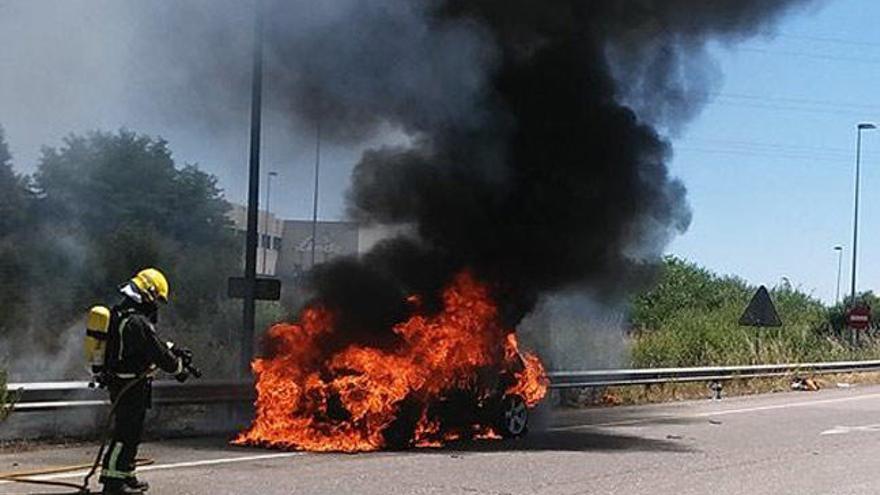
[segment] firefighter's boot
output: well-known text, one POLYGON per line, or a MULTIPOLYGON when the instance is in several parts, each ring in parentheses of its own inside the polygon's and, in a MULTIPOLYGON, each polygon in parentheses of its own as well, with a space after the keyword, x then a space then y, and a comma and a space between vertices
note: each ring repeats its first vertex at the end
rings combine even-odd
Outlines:
POLYGON ((115 480, 108 480, 103 487, 102 495, 138 495, 143 493, 143 491, 130 486, 123 480, 113 479, 115 480))
POLYGON ((130 488, 139 490, 142 493, 148 491, 150 487, 149 483, 144 481, 139 480, 137 477, 133 476, 125 479, 125 485, 130 488))

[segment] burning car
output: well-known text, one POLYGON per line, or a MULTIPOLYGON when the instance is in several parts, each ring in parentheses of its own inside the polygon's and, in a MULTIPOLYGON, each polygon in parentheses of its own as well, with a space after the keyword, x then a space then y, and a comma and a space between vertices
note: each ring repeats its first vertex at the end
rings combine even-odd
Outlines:
POLYGON ((356 452, 390 448, 439 446, 454 440, 519 436, 526 432, 529 409, 543 399, 547 389, 547 377, 538 356, 519 351, 515 333, 501 325, 498 312, 487 288, 465 271, 444 290, 442 310, 434 314, 416 314, 390 329, 398 339, 386 347, 348 343, 328 345, 336 335, 333 313, 315 305, 304 310, 300 323, 277 325, 268 331, 273 354, 255 360, 252 366, 257 379, 256 416, 250 428, 239 436, 236 442, 285 449, 356 452))
POLYGON ((513 438, 527 434, 530 406, 522 395, 513 390, 518 382, 517 374, 526 370, 527 363, 520 353, 516 351, 512 369, 501 372, 491 367, 485 367, 476 371, 474 382, 466 387, 450 391, 429 405, 425 417, 434 419, 424 427, 419 424, 418 403, 403 404, 397 421, 385 431, 386 445, 393 448, 424 447, 438 447, 447 442, 459 440, 513 438), (415 437, 408 432, 417 432, 415 437))

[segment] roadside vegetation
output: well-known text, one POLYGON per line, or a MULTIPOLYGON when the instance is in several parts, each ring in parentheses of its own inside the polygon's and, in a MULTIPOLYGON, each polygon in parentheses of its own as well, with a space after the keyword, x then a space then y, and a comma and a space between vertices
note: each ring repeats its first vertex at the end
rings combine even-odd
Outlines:
POLYGON ((59 147, 44 147, 32 175, 17 174, 0 127, 0 360, 7 359, 9 371, 25 377, 68 378, 84 374, 79 350, 83 314, 93 304, 115 304, 119 284, 127 280, 137 268, 156 265, 168 274, 172 284, 172 301, 159 318, 164 335, 194 349, 198 363, 214 377, 230 374, 236 366, 240 305, 225 298, 226 278, 241 272, 241 244, 226 216, 229 206, 217 184, 217 179, 193 164, 176 163, 165 141, 125 130, 68 136, 59 147))
MULTIPOLYGON (((880 344, 873 331, 861 336, 859 345, 852 345, 849 332, 843 329, 843 306, 826 307, 821 301, 795 287, 786 279, 768 289, 783 323, 783 327, 758 329, 738 326, 738 320, 757 288, 736 277, 720 276, 690 262, 670 256, 665 261, 659 281, 653 290, 637 297, 634 302, 631 337, 631 358, 633 367, 671 367, 827 361, 880 358, 880 344)), ((877 310, 876 298, 871 292, 859 295, 877 310)))
POLYGON ((8 417, 11 412, 13 403, 13 398, 7 389, 6 382, 6 373, 2 370, 0 370, 0 424, 8 417))
MULTIPOLYGON (((855 346, 850 332, 844 328, 844 307, 841 303, 830 307, 784 280, 768 290, 783 323, 783 327, 759 329, 739 326, 737 322, 757 288, 736 277, 718 275, 694 263, 675 257, 668 257, 664 261, 658 281, 652 290, 634 298, 628 342, 631 368, 711 366, 880 359, 880 341, 876 327, 864 333, 855 346)), ((563 403, 569 405, 603 405, 610 406, 709 398, 713 395, 707 383, 697 382, 589 389, 562 395, 563 403)), ((723 396, 729 396, 792 390, 793 375, 773 378, 724 381, 723 396)), ((880 383, 880 373, 859 373, 810 377, 813 389, 857 386, 861 384, 880 383)), ((871 291, 857 296, 872 308, 876 322, 880 300, 871 291)))

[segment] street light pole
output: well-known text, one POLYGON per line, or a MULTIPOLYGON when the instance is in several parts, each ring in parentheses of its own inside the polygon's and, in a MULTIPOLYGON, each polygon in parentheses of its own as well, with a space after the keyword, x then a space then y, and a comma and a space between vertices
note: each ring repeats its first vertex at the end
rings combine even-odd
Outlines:
POLYGON ((843 247, 838 245, 833 248, 834 250, 838 252, 837 275, 836 291, 835 300, 835 304, 840 304, 840 285, 841 279, 842 263, 843 247))
POLYGON ((271 238, 269 230, 270 206, 270 198, 272 178, 278 175, 276 171, 269 171, 267 177, 266 204, 265 208, 266 208, 264 216, 264 234, 263 241, 265 241, 263 248, 262 270, 261 271, 263 275, 267 275, 267 261, 268 251, 271 247, 271 238))
POLYGON ((854 307, 856 298, 857 260, 858 238, 858 222, 859 204, 860 182, 860 166, 861 144, 861 134, 863 130, 869 130, 876 129, 875 125, 871 123, 858 123, 857 128, 856 159, 855 182, 854 209, 853 237, 852 256, 851 291, 850 307, 854 307))
POLYGON ((250 362, 253 355, 256 309, 256 259, 258 239, 258 215, 259 171, 261 132, 263 41, 263 25, 262 0, 257 0, 255 4, 253 56, 251 95, 251 116, 247 224, 245 259, 242 341, 240 360, 240 372, 244 377, 250 372, 250 362))

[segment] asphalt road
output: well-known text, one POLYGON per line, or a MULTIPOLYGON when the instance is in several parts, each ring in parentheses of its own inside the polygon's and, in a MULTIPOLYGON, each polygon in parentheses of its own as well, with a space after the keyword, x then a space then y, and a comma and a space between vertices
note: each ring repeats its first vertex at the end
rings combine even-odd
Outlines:
MULTIPOLYGON (((723 495, 728 494, 880 494, 880 386, 808 392, 637 407, 555 411, 538 418, 542 431, 533 430, 528 437, 517 441, 483 442, 435 449, 350 455, 285 453, 227 446, 224 439, 179 440, 144 444, 142 454, 156 459, 157 464, 142 468, 141 477, 151 482, 154 494, 565 494, 723 495)), ((91 447, 46 448, 25 452, 0 454, 0 472, 87 462, 95 449, 91 447)), ((0 482, 0 493, 49 493, 53 490, 0 482)))

